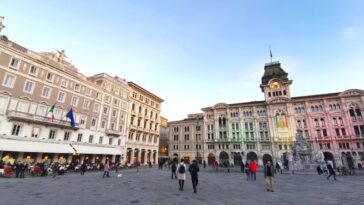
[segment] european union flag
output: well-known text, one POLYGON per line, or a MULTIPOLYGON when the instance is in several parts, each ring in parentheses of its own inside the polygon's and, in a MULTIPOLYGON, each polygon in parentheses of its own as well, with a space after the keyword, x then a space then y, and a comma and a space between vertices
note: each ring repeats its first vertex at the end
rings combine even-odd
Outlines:
POLYGON ((72 108, 68 111, 68 112, 66 116, 66 117, 70 119, 71 126, 74 127, 75 127, 75 120, 72 108))

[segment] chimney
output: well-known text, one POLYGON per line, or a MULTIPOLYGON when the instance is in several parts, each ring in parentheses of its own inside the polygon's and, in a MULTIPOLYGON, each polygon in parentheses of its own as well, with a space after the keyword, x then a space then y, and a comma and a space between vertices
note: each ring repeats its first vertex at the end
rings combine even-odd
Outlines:
POLYGON ((4 17, 0 16, 0 34, 3 28, 5 28, 5 24, 4 26, 3 23, 4 17))

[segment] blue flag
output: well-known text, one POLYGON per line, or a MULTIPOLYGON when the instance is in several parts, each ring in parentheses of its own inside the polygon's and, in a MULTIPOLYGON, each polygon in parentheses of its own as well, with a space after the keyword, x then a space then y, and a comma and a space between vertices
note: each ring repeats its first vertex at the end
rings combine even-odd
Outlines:
POLYGON ((75 127, 75 120, 72 108, 68 111, 68 112, 66 116, 66 117, 70 119, 71 126, 74 127, 75 127))

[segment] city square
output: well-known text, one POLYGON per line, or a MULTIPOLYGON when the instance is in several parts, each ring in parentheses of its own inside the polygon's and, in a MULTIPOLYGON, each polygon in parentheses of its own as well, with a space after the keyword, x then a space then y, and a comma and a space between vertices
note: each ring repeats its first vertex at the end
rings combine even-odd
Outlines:
POLYGON ((314 0, 281 2, 276 0, 256 1, 224 1, 214 0, 184 1, 104 0, 45 2, 13 0, 4 0, 0 5, 0 205, 37 204, 195 204, 200 205, 241 204, 364 205, 364 80, 364 18, 362 10, 364 2, 360 0, 327 2, 314 0))
POLYGON ((287 205, 294 204, 305 205, 309 204, 332 205, 357 205, 364 204, 363 194, 364 188, 363 184, 364 180, 363 175, 337 177, 338 181, 326 180, 325 176, 319 176, 315 174, 302 175, 282 174, 276 175, 276 187, 275 192, 266 192, 262 172, 258 170, 257 181, 246 181, 245 173, 240 173, 238 168, 233 169, 229 174, 226 170, 221 170, 217 173, 209 167, 205 169, 200 167, 198 190, 197 194, 193 194, 190 175, 186 179, 184 191, 178 191, 178 181, 171 178, 171 172, 166 168, 159 170, 155 168, 142 168, 137 173, 135 169, 119 171, 124 175, 119 179, 115 173, 111 173, 110 178, 102 179, 102 172, 88 172, 83 176, 76 174, 70 174, 54 178, 50 177, 34 177, 22 179, 0 178, 0 187, 1 203, 10 205, 15 204, 55 204, 130 204, 207 204, 249 204, 253 205, 264 204, 272 204, 287 205))

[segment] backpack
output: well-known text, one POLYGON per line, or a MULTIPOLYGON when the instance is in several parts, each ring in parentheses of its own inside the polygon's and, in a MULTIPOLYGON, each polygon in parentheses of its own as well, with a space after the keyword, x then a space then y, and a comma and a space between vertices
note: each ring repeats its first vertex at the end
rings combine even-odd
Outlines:
POLYGON ((178 168, 180 169, 178 170, 180 174, 184 174, 185 172, 185 167, 186 166, 182 165, 178 168))

